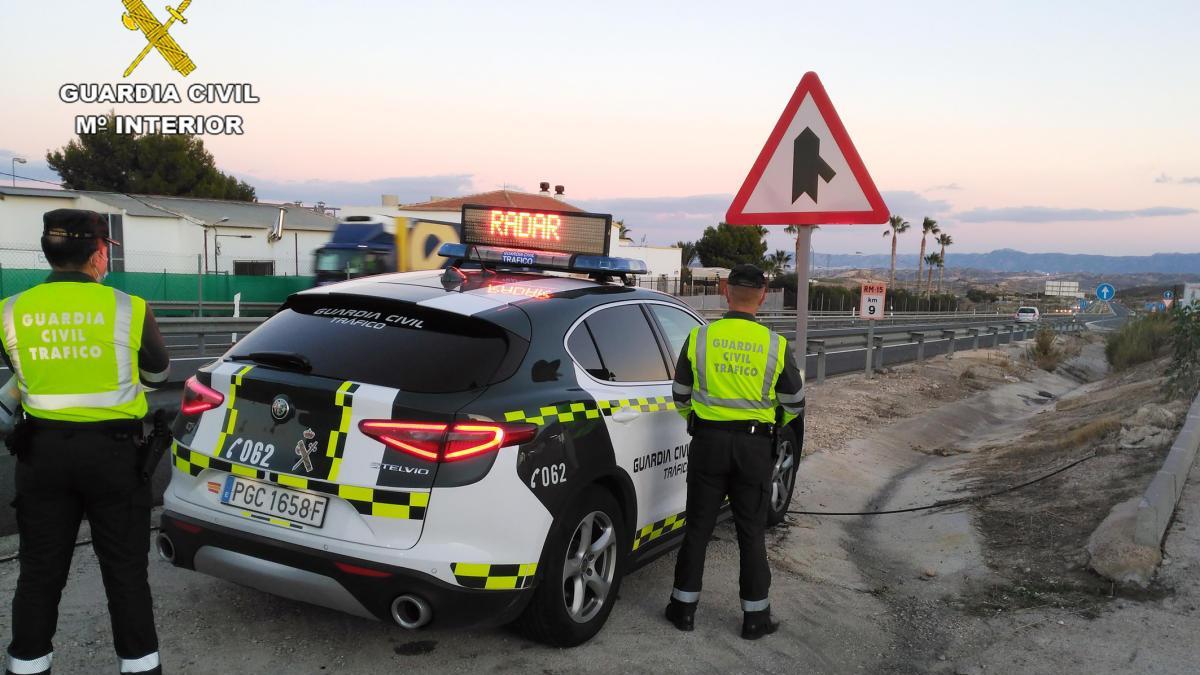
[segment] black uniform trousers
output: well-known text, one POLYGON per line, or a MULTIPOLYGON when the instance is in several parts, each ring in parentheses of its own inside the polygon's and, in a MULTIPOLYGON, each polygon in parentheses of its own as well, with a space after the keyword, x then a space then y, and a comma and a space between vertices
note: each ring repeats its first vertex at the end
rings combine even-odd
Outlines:
POLYGON ((119 432, 101 425, 76 425, 34 429, 27 450, 21 453, 16 469, 16 502, 20 552, 19 578, 12 606, 12 641, 7 650, 14 658, 32 660, 51 654, 61 594, 66 581, 81 520, 86 514, 107 597, 115 649, 120 659, 138 659, 159 651, 147 576, 151 499, 150 484, 140 481, 134 434, 140 436, 140 422, 134 422, 119 432))
MULTIPOLYGON (((766 551, 765 538, 773 464, 771 436, 749 434, 743 431, 697 427, 689 450, 685 534, 676 562, 674 588, 685 596, 697 597, 701 590, 706 550, 712 535, 720 509, 728 495, 736 529, 740 556, 740 594, 743 604, 767 601, 771 578, 766 551)), ((751 604, 753 610, 760 609, 751 604)), ((685 601, 695 601, 689 597, 685 601)))

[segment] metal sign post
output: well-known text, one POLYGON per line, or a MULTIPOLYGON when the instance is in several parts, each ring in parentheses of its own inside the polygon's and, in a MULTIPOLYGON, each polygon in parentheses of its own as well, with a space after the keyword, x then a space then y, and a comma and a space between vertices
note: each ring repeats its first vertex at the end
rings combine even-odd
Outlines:
POLYGON ((868 327, 866 351, 866 377, 869 379, 873 378, 874 337, 875 323, 883 317, 886 294, 886 285, 879 283, 863 283, 860 292, 860 318, 868 322, 868 327))
POLYGON ((807 329, 809 310, 809 284, 811 239, 813 226, 799 226, 796 240, 795 262, 797 281, 796 305, 797 309, 795 344, 796 344, 796 356, 801 368, 805 367, 807 352, 807 329))

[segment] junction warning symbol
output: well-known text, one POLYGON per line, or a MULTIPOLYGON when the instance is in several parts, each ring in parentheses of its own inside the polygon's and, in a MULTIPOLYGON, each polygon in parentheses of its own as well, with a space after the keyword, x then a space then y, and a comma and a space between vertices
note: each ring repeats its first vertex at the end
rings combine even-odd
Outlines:
POLYGON ((888 210, 815 73, 809 72, 803 77, 728 211, 726 222, 741 225, 795 224, 804 225, 827 224, 871 224, 887 222, 888 210))

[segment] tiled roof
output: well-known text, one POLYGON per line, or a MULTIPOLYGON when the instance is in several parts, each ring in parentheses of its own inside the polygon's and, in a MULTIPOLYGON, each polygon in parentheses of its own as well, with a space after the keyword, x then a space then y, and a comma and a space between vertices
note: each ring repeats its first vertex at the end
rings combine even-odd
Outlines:
POLYGON ((400 210, 423 211, 457 211, 465 204, 474 204, 484 206, 513 207, 527 209, 570 211, 582 211, 584 210, 547 194, 534 194, 503 189, 478 194, 434 200, 420 203, 399 206, 400 210))

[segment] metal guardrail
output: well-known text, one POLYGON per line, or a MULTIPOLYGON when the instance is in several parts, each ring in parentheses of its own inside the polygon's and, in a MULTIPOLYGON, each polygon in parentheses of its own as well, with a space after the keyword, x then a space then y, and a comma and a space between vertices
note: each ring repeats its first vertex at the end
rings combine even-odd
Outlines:
POLYGON ((981 340, 991 339, 982 345, 994 347, 1000 344, 1001 336, 1007 336, 1009 344, 1026 340, 1039 330, 1048 329, 1060 334, 1080 332, 1086 329, 1086 325, 1075 320, 1047 321, 1038 324, 1028 323, 1002 322, 963 328, 943 328, 935 327, 925 330, 912 330, 894 329, 889 332, 875 334, 872 342, 868 344, 868 330, 863 328, 851 333, 828 338, 811 338, 807 341, 805 357, 816 356, 816 383, 823 383, 827 369, 827 360, 832 348, 867 350, 865 370, 868 377, 872 376, 873 370, 883 367, 884 348, 906 345, 916 345, 916 363, 924 362, 926 343, 947 342, 947 354, 951 355, 955 352, 957 340, 972 339, 970 350, 981 348, 981 340))
MULTIPOLYGON (((236 304, 232 302, 204 302, 200 303, 193 301, 149 301, 147 303, 157 316, 161 314, 164 318, 182 313, 195 317, 211 316, 216 314, 232 316, 236 304)), ((280 303, 270 302, 240 302, 239 307, 241 313, 260 315, 270 315, 278 308, 280 303)))

